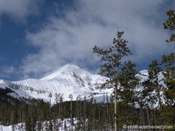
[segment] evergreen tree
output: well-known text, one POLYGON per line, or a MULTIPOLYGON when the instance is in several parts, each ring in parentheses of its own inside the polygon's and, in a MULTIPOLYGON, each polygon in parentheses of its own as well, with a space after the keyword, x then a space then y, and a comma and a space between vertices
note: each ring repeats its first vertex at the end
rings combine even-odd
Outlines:
POLYGON ((157 118, 156 114, 159 112, 155 109, 159 108, 160 109, 162 105, 161 93, 162 85, 160 83, 161 80, 160 80, 158 76, 159 76, 162 70, 161 65, 157 60, 155 60, 149 65, 148 72, 148 76, 147 85, 151 90, 148 91, 152 91, 150 96, 147 98, 149 98, 147 104, 149 101, 150 105, 146 110, 147 114, 147 120, 149 125, 153 125, 154 122, 154 125, 157 125, 157 118), (152 106, 155 105, 154 107, 152 106))
POLYGON ((28 116, 25 122, 25 127, 26 131, 32 131, 31 127, 32 127, 31 121, 31 117, 28 116))
POLYGON ((83 130, 86 130, 86 125, 87 111, 87 100, 85 95, 84 97, 83 100, 84 98, 83 103, 83 109, 82 107, 83 111, 82 110, 83 114, 82 112, 83 121, 83 130))
POLYGON ((70 112, 71 116, 70 114, 70 119, 71 123, 70 121, 71 128, 71 131, 73 131, 73 122, 72 109, 72 105, 73 95, 71 94, 69 95, 70 103, 70 112))
POLYGON ((149 86, 153 87, 153 88, 155 92, 157 97, 156 102, 157 100, 159 104, 158 106, 160 107, 162 103, 160 96, 160 92, 162 87, 163 86, 159 84, 161 80, 159 80, 158 75, 160 75, 161 71, 162 73, 162 68, 160 66, 160 62, 159 64, 157 60, 155 60, 153 61, 152 62, 149 66, 148 71, 148 76, 150 85, 149 86))
POLYGON ((52 120, 50 120, 49 123, 49 131, 53 131, 53 127, 52 120))
POLYGON ((106 83, 102 85, 102 88, 104 88, 107 84, 112 83, 112 86, 114 83, 115 100, 114 112, 115 114, 114 127, 115 125, 115 131, 117 131, 117 116, 116 112, 117 108, 117 93, 118 81, 117 77, 119 73, 119 66, 120 66, 122 61, 121 61, 123 57, 127 56, 132 54, 128 47, 127 46, 127 41, 122 38, 122 36, 124 32, 117 32, 117 39, 115 38, 113 39, 113 43, 111 47, 108 48, 110 49, 104 50, 96 46, 94 46, 93 51, 93 53, 97 53, 100 58, 100 60, 104 63, 101 66, 100 73, 98 74, 104 75, 108 77, 113 77, 112 79, 107 81, 106 83))
POLYGON ((175 97, 175 53, 171 53, 170 55, 163 55, 162 58, 162 64, 163 64, 165 68, 165 72, 164 70, 163 74, 165 78, 164 79, 164 83, 166 84, 167 88, 168 89, 164 91, 165 95, 167 99, 170 103, 174 103, 175 97))
MULTIPOLYGON (((148 71, 148 79, 143 82, 142 83, 143 89, 140 95, 140 104, 139 102, 140 108, 144 108, 144 110, 142 109, 139 110, 141 111, 145 111, 146 115, 145 116, 146 119, 142 119, 142 124, 144 123, 143 121, 147 121, 147 124, 150 125, 157 122, 154 122, 153 119, 153 113, 155 116, 156 110, 154 109, 159 108, 160 108, 162 102, 160 96, 160 94, 162 86, 158 77, 158 76, 162 70, 160 66, 160 65, 157 60, 153 60, 151 64, 149 64, 148 71)), ((154 119, 156 119, 155 117, 154 119)))
POLYGON ((38 129, 38 131, 41 131, 42 129, 42 125, 41 121, 38 121, 37 127, 38 129))
POLYGON ((59 108, 59 115, 62 121, 64 119, 63 116, 64 115, 63 112, 64 111, 63 106, 63 94, 61 94, 59 98, 59 103, 60 101, 59 108))
MULTIPOLYGON (((163 87, 162 90, 166 100, 164 104, 160 109, 161 115, 162 116, 161 121, 163 121, 163 124, 170 124, 175 125, 174 120, 175 122, 175 118, 171 116, 174 116, 175 108, 175 53, 170 53, 170 55, 163 55, 162 58, 161 64, 163 65, 165 69, 162 73, 164 75, 164 79, 163 80, 166 87, 163 87)), ((163 23, 164 29, 168 29, 172 31, 175 29, 175 10, 172 10, 170 9, 166 11, 166 13, 169 18, 163 23)), ((175 41, 175 34, 172 34, 169 39, 170 40, 166 40, 166 42, 170 42, 175 41)))
POLYGON ((162 58, 162 64, 165 68, 165 70, 166 71, 162 72, 164 76, 164 85, 165 83, 166 87, 162 88, 162 90, 164 93, 166 99, 165 104, 162 110, 164 112, 162 117, 164 118, 164 123, 171 124, 175 124, 174 122, 175 120, 174 115, 175 115, 174 111, 175 113, 175 106, 174 108, 175 104, 175 53, 171 53, 170 55, 163 55, 162 58))
MULTIPOLYGON (((166 11, 167 16, 169 17, 165 22, 164 24, 163 22, 164 29, 168 29, 172 31, 173 30, 175 29, 175 10, 168 9, 170 10, 166 11)), ((175 34, 172 34, 170 38, 168 38, 170 39, 165 41, 168 42, 175 41, 175 34)))
POLYGON ((138 72, 133 68, 137 66, 136 65, 130 61, 126 62, 125 62, 124 66, 121 68, 121 72, 118 76, 119 84, 120 82, 120 88, 119 86, 117 93, 118 91, 118 97, 119 101, 117 105, 118 107, 117 113, 118 115, 118 121, 117 121, 120 128, 122 128, 122 126, 126 124, 127 125, 132 125, 136 124, 137 119, 136 114, 137 116, 137 113, 135 109, 135 101, 137 100, 136 97, 135 90, 138 85, 139 81, 139 80, 136 76, 136 75, 138 72))

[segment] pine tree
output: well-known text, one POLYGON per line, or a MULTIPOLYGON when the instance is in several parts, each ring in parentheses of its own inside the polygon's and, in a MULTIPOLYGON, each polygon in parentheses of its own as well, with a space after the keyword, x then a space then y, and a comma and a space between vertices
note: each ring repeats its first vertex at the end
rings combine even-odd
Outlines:
POLYGON ((140 99, 139 103, 140 109, 140 113, 142 113, 143 117, 144 115, 146 119, 142 119, 141 117, 142 125, 145 122, 147 122, 148 125, 153 125, 153 123, 156 123, 156 118, 154 117, 153 117, 157 111, 155 110, 158 108, 160 108, 162 102, 161 99, 160 94, 162 86, 160 83, 159 76, 162 70, 160 63, 156 60, 154 60, 150 65, 149 63, 148 72, 148 77, 142 84, 143 89, 140 95, 139 94, 140 98, 138 99, 140 99), (154 118, 155 120, 153 120, 154 118))
POLYGON ((71 94, 69 95, 70 103, 70 112, 71 116, 70 114, 70 119, 71 123, 70 121, 71 125, 70 123, 71 127, 71 131, 73 131, 73 123, 72 110, 72 105, 73 95, 71 94))
POLYGON ((151 125, 153 125, 154 122, 154 125, 157 125, 157 118, 153 116, 156 116, 157 110, 155 109, 160 108, 161 108, 162 104, 161 95, 160 97, 161 93, 162 85, 160 83, 161 80, 160 80, 158 76, 159 76, 162 71, 161 64, 156 60, 155 60, 149 65, 148 72, 148 80, 145 82, 147 82, 147 86, 152 89, 150 90, 152 95, 150 95, 148 100, 151 105, 146 109, 147 115, 148 124, 151 125), (153 108, 153 105, 157 105, 155 106, 153 108))
POLYGON ((42 127, 42 124, 39 120, 37 126, 38 127, 38 131, 41 131, 42 127))
POLYGON ((168 100, 169 98, 169 100, 172 104, 175 99, 175 87, 174 89, 175 85, 175 53, 171 53, 170 55, 163 55, 162 58, 162 64, 163 64, 165 68, 165 72, 163 72, 164 78, 165 76, 164 82, 166 85, 168 89, 168 90, 165 91, 165 95, 168 100))
MULTIPOLYGON (((171 117, 175 115, 174 111, 175 113, 175 53, 171 53, 170 55, 163 55, 162 58, 162 62, 161 60, 163 67, 164 65, 165 70, 166 71, 162 72, 164 76, 164 84, 167 86, 162 89, 162 90, 166 98, 165 104, 164 105, 160 110, 161 113, 163 118, 163 123, 173 123, 171 124, 175 125, 174 120, 175 122, 175 118, 173 117, 171 117)), ((163 23, 164 29, 168 29, 172 31, 175 29, 175 10, 172 10, 170 9, 166 11, 166 13, 169 18, 163 23)), ((170 40, 166 40, 166 42, 170 42, 175 41, 175 34, 172 34, 169 39, 170 40)))
POLYGON ((162 91, 163 91, 166 98, 165 105, 166 106, 162 108, 165 110, 161 110, 165 112, 163 114, 164 122, 170 124, 175 124, 174 122, 175 120, 174 115, 175 115, 174 111, 175 113, 175 106, 174 108, 175 102, 175 53, 171 53, 170 55, 163 55, 162 58, 162 64, 165 68, 165 70, 166 71, 162 72, 164 76, 164 84, 167 86, 162 89, 162 91))
POLYGON ((124 32, 117 32, 117 39, 115 38, 113 39, 113 43, 111 47, 108 48, 110 49, 104 50, 96 46, 94 46, 93 51, 93 53, 97 53, 100 58, 100 60, 104 63, 101 66, 100 73, 98 74, 104 75, 108 77, 114 77, 110 80, 106 81, 106 83, 102 85, 102 88, 104 88, 107 84, 112 83, 112 86, 114 83, 115 100, 114 112, 115 114, 114 127, 115 125, 115 131, 117 131, 117 116, 116 112, 117 108, 117 93, 118 81, 117 77, 119 73, 119 66, 120 66, 122 61, 121 61, 123 57, 127 56, 132 54, 128 47, 127 46, 127 41, 122 38, 122 36, 124 32))
POLYGON ((132 63, 130 62, 132 61, 127 61, 129 62, 125 62, 124 66, 121 68, 121 72, 118 76, 118 79, 120 84, 120 88, 118 88, 118 99, 120 100, 117 105, 118 107, 117 113, 118 115, 118 124, 122 129, 122 127, 124 124, 128 125, 132 125, 136 124, 137 119, 136 116, 137 115, 135 109, 135 103, 137 99, 136 98, 135 90, 138 85, 139 81, 139 80, 136 76, 136 75, 138 72, 134 69, 136 66, 136 64, 132 63))
POLYGON ((52 120, 50 120, 49 123, 49 131, 53 131, 53 127, 52 120))
POLYGON ((64 119, 63 116, 64 115, 63 112, 64 111, 63 106, 63 94, 61 94, 59 98, 59 103, 60 101, 59 108, 59 114, 61 115, 59 115, 62 121, 64 119))
POLYGON ((32 128, 31 120, 31 118, 32 117, 28 116, 25 122, 25 127, 26 131, 32 131, 31 126, 32 128))
POLYGON ((160 62, 159 64, 157 60, 156 60, 152 61, 152 62, 149 66, 148 71, 148 75, 150 86, 152 86, 155 91, 157 98, 158 104, 159 102, 159 106, 160 108, 162 101, 161 103, 160 92, 162 87, 163 86, 159 84, 161 80, 159 80, 158 75, 160 75, 161 71, 162 73, 162 68, 160 66, 160 62))
POLYGON ((51 103, 52 93, 50 92, 48 97, 50 98, 50 120, 52 117, 52 112, 51 103))
MULTIPOLYGON (((175 29, 175 10, 168 9, 170 10, 166 11, 167 16, 169 17, 165 22, 164 24, 163 22, 164 29, 168 29, 172 31, 173 30, 175 29)), ((170 38, 168 38, 170 39, 165 41, 168 42, 175 41, 175 34, 172 34, 170 38)))
POLYGON ((83 109, 82 107, 83 111, 82 109, 83 114, 82 112, 83 122, 83 130, 87 129, 86 128, 86 122, 87 114, 86 116, 87 112, 87 101, 86 96, 84 96, 83 101, 83 109))

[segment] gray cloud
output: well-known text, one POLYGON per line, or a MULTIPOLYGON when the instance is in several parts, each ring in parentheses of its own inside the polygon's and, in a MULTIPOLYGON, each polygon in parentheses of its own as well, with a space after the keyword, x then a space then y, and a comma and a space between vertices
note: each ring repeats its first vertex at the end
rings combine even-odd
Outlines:
POLYGON ((134 62, 143 62, 147 59, 151 59, 164 54, 174 51, 175 45, 169 45, 165 43, 165 39, 167 39, 169 35, 168 32, 163 29, 162 23, 165 18, 165 11, 171 6, 164 6, 166 1, 162 0, 158 0, 152 1, 153 0, 144 1, 136 0, 131 2, 118 0, 120 1, 113 0, 109 1, 104 0, 96 1, 91 0, 83 1, 78 0, 75 4, 76 10, 70 9, 64 12, 64 17, 51 16, 48 20, 44 25, 42 29, 35 32, 27 32, 26 38, 29 45, 39 48, 38 53, 34 54, 30 54, 23 59, 23 64, 21 67, 21 69, 27 78, 31 73, 35 74, 35 77, 39 77, 43 74, 51 71, 67 63, 73 63, 85 68, 95 66, 99 61, 96 55, 92 53, 92 48, 96 45, 104 48, 109 46, 118 31, 124 31, 125 33, 123 37, 129 41, 128 46, 130 47, 134 54, 131 58, 134 62))

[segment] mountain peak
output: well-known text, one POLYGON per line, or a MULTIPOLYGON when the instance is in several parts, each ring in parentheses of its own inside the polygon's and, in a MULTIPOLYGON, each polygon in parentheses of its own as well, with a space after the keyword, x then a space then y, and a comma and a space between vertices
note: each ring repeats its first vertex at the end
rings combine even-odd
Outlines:
POLYGON ((68 70, 81 69, 77 66, 72 64, 68 64, 64 65, 61 69, 58 70, 68 70))
POLYGON ((66 65, 62 67, 56 71, 49 75, 41 79, 42 80, 46 80, 50 79, 59 78, 65 76, 69 76, 73 74, 76 74, 81 76, 90 75, 92 75, 90 73, 82 69, 75 65, 71 64, 66 64, 66 65))

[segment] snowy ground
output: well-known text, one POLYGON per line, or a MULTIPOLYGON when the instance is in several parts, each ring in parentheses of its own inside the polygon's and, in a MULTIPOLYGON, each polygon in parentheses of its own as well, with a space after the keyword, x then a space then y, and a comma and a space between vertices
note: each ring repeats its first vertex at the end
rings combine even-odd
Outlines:
MULTIPOLYGON (((0 131, 26 131, 25 128, 25 124, 22 124, 20 123, 13 126, 11 124, 10 126, 6 126, 0 125, 0 131)), ((70 123, 70 119, 65 119, 62 121, 61 119, 57 119, 59 120, 56 120, 57 126, 59 129, 59 131, 66 131, 65 127, 68 129, 66 130, 70 130, 71 128, 70 123)), ((48 125, 49 127, 49 123, 50 122, 47 121, 43 122, 42 127, 43 130, 41 131, 47 131, 48 125)), ((73 119, 75 125, 77 124, 77 121, 74 117, 74 121, 73 119)), ((53 130, 56 130, 55 127, 53 126, 53 130)), ((75 129, 75 127, 76 126, 72 126, 73 129, 75 129)), ((36 131, 38 131, 37 127, 36 126, 36 131)), ((54 123, 52 123, 53 125, 54 125, 54 123)))

